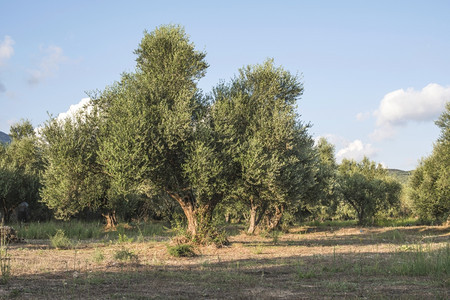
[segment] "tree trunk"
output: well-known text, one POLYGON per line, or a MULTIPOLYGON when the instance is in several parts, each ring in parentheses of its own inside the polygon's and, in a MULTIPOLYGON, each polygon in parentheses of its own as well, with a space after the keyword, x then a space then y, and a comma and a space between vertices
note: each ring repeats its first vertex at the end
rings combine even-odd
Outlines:
POLYGON ((190 196, 187 195, 183 197, 176 193, 168 192, 169 196, 171 197, 179 203, 186 217, 187 221, 187 230, 191 237, 195 237, 197 235, 198 231, 198 224, 196 216, 196 210, 194 205, 193 200, 190 196))
POLYGON ((115 229, 117 224, 117 220, 116 218, 115 211, 112 211, 102 215, 105 219, 106 220, 106 224, 105 228, 108 229, 115 229))
POLYGON ((269 219, 268 230, 272 230, 276 229, 279 225, 281 221, 283 215, 284 207, 282 206, 276 206, 274 215, 269 219))
POLYGON ((247 233, 250 234, 254 234, 256 228, 257 222, 257 210, 258 206, 256 204, 255 206, 252 200, 251 205, 250 212, 249 227, 247 233))
POLYGON ((230 213, 225 213, 225 221, 226 223, 230 223, 230 213))

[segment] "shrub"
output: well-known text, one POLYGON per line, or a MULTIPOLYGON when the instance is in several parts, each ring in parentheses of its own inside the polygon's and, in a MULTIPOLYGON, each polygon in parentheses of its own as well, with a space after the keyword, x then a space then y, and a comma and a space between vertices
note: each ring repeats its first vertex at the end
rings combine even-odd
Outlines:
POLYGON ((175 257, 192 257, 196 255, 194 251, 193 250, 193 246, 189 244, 178 244, 180 245, 170 246, 168 245, 167 247, 170 255, 174 256, 175 257))
POLYGON ((73 245, 71 241, 67 236, 66 238, 64 231, 60 229, 59 229, 54 236, 50 236, 50 241, 52 246, 57 249, 68 249, 72 247, 73 245))
POLYGON ((129 260, 137 259, 138 258, 136 254, 133 252, 125 248, 121 248, 123 249, 116 251, 114 255, 114 259, 122 261, 129 260))

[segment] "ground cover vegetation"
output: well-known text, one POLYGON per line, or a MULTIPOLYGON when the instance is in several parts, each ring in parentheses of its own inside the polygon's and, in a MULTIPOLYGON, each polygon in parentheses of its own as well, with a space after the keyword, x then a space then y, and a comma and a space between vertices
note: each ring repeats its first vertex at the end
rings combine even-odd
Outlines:
POLYGON ((450 228, 445 226, 365 227, 345 226, 337 222, 322 226, 293 226, 287 233, 248 235, 246 225, 232 225, 228 230, 230 245, 220 248, 210 245, 177 245, 170 236, 144 236, 143 240, 133 239, 133 228, 122 231, 128 238, 107 236, 92 240, 71 238, 69 243, 53 244, 57 239, 64 240, 59 233, 54 240, 29 240, 25 243, 10 244, 7 251, 0 252, 3 258, 0 291, 0 297, 22 299, 74 298, 93 299, 105 299, 124 298, 128 299, 233 298, 286 298, 290 299, 357 298, 445 299, 449 298, 450 276, 450 228))

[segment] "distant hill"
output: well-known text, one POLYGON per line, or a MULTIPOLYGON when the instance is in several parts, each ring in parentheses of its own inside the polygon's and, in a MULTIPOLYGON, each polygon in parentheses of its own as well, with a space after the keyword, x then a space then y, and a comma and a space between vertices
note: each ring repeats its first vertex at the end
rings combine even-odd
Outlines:
POLYGON ((396 179, 401 183, 404 184, 406 184, 408 180, 410 175, 411 175, 412 171, 406 171, 395 169, 388 169, 388 174, 396 179))
POLYGON ((0 132, 0 143, 10 143, 11 141, 11 139, 9 135, 1 131, 0 132))

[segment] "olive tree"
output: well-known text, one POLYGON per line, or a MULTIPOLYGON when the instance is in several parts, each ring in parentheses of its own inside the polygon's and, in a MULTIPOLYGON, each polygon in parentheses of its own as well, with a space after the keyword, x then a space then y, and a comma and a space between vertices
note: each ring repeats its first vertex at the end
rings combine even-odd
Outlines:
POLYGON ((358 219, 358 224, 363 225, 373 223, 376 213, 382 210, 386 210, 395 205, 398 205, 401 189, 401 184, 387 176, 387 171, 381 165, 374 162, 365 157, 361 162, 356 162, 352 160, 344 159, 339 167, 339 176, 340 190, 343 200, 349 204, 355 211, 358 219))
POLYGON ((436 123, 441 130, 441 134, 438 140, 435 144, 432 153, 429 157, 422 159, 419 165, 412 175, 409 182, 410 194, 413 204, 414 211, 421 219, 426 220, 436 221, 440 223, 448 220, 450 213, 450 102, 448 102, 444 111, 436 123))
POLYGON ((260 65, 248 66, 239 70, 239 74, 228 84, 222 83, 215 88, 214 93, 215 102, 212 108, 214 127, 219 139, 231 161, 229 169, 233 171, 227 196, 246 204, 249 210, 249 233, 253 233, 259 222, 264 219, 270 230, 279 225, 285 209, 298 208, 300 199, 313 180, 311 174, 312 140, 307 132, 308 126, 301 123, 296 112, 296 102, 303 92, 303 87, 298 78, 282 68, 274 66, 272 59, 260 65))
POLYGON ((169 196, 179 204, 186 216, 188 231, 194 239, 203 229, 208 230, 213 210, 223 197, 225 182, 223 174, 226 170, 222 152, 212 129, 206 100, 197 87, 198 80, 204 76, 208 65, 204 59, 206 54, 196 50, 181 26, 160 26, 151 33, 146 32, 135 53, 138 58, 135 73, 124 74, 119 82, 108 88, 98 97, 97 102, 105 122, 105 134, 102 138, 99 153, 100 161, 110 179, 112 191, 118 195, 126 195, 132 193, 144 193, 150 197, 162 192, 169 196))
POLYGON ((24 120, 20 122, 12 125, 10 130, 13 141, 9 144, 0 144, 0 203, 5 222, 9 222, 11 215, 16 207, 22 202, 35 205, 39 199, 39 195, 40 181, 39 174, 42 169, 42 162, 41 151, 32 126, 30 121, 24 120))
POLYGON ((48 207, 54 211, 55 217, 62 219, 67 219, 86 209, 94 211, 101 210, 105 216, 108 226, 115 226, 115 209, 113 201, 108 195, 109 185, 108 178, 104 173, 102 166, 98 163, 98 157, 97 152, 99 147, 100 121, 95 110, 85 107, 74 114, 64 119, 50 118, 41 130, 44 152, 45 171, 43 173, 43 187, 41 191, 42 200, 48 207))

